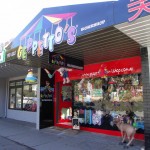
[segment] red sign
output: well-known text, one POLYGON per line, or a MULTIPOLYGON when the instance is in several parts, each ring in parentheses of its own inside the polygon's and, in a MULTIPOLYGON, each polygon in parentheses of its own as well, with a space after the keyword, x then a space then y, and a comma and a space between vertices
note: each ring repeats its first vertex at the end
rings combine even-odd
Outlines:
MULTIPOLYGON (((69 71, 69 76, 71 80, 79 79, 84 78, 92 78, 99 77, 104 78, 106 76, 114 76, 128 74, 132 74, 141 73, 141 58, 138 56, 130 58, 129 58, 107 62, 96 64, 85 65, 83 71, 81 70, 74 70, 70 72, 69 71)), ((62 80, 59 74, 56 74, 56 82, 62 80)))

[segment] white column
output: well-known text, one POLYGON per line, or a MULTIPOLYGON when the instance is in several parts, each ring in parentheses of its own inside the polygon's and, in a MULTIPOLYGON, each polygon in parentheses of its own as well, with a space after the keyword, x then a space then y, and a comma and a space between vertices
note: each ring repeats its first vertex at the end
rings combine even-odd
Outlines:
POLYGON ((150 74, 150 47, 147 47, 148 55, 149 67, 149 76, 150 74))
POLYGON ((41 72, 41 68, 38 68, 38 86, 37 91, 38 89, 37 94, 37 109, 36 122, 36 129, 39 130, 40 128, 40 86, 41 72))

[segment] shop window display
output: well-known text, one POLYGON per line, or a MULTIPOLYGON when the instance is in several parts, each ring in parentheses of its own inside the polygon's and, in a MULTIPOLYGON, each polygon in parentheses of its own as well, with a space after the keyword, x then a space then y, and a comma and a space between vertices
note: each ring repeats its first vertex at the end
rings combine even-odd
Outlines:
POLYGON ((132 125, 138 129, 137 132, 142 133, 144 132, 144 127, 143 104, 143 89, 141 77, 141 74, 135 74, 131 75, 126 75, 111 77, 100 78, 86 79, 82 79, 79 81, 75 81, 74 84, 74 105, 73 103, 74 112, 78 114, 78 116, 81 126, 85 126, 90 127, 106 129, 114 130, 118 129, 116 127, 113 123, 113 119, 119 115, 123 116, 122 117, 123 122, 128 123, 132 125))
POLYGON ((60 120, 63 121, 67 121, 65 122, 71 121, 72 117, 72 86, 70 85, 62 85, 61 93, 61 97, 60 104, 61 102, 60 112, 61 116, 60 114, 61 117, 60 120))
POLYGON ((62 86, 62 97, 63 101, 71 101, 72 97, 72 87, 70 86, 62 86))
POLYGON ((69 108, 62 108, 61 111, 61 119, 67 120, 65 119, 71 120, 72 116, 72 108, 71 107, 69 108))

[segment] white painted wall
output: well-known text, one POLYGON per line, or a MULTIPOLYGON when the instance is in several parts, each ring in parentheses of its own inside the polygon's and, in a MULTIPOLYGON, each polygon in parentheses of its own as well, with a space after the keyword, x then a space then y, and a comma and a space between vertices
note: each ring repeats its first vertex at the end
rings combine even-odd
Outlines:
POLYGON ((0 117, 5 117, 5 104, 6 90, 6 79, 1 78, 0 81, 0 117))
POLYGON ((7 118, 9 118, 17 120, 29 122, 34 123, 36 123, 36 113, 38 112, 34 112, 24 111, 14 110, 8 109, 7 112, 7 118))

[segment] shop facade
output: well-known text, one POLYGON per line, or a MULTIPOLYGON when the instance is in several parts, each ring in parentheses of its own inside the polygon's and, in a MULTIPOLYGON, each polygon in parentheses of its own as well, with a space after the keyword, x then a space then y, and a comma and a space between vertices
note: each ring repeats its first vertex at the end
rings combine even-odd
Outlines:
POLYGON ((133 124, 138 129, 137 133, 136 138, 143 139, 144 129, 144 121, 143 98, 143 88, 141 72, 141 58, 138 56, 130 58, 95 64, 88 65, 84 66, 84 70, 74 70, 71 72, 69 72, 71 83, 67 84, 63 84, 62 79, 59 74, 56 74, 55 79, 55 87, 60 86, 55 94, 57 95, 56 101, 55 108, 58 112, 55 114, 57 119, 56 122, 56 126, 68 127, 72 127, 72 117, 78 118, 80 123, 81 129, 93 131, 98 132, 105 132, 105 130, 110 130, 110 134, 118 135, 120 134, 114 126, 113 121, 116 116, 121 115, 124 122, 133 124))
MULTIPOLYGON (((14 40, 12 43, 10 51, 6 52, 6 60, 2 57, 1 64, 18 64, 24 66, 28 66, 22 74, 22 78, 17 72, 14 80, 7 76, 5 84, 7 89, 2 93, 6 93, 5 102, 5 117, 36 123, 36 128, 38 129, 54 125, 68 128, 72 128, 72 118, 77 117, 83 130, 114 135, 120 135, 113 123, 113 118, 120 115, 125 123, 129 123, 138 128, 136 139, 144 139, 148 148, 149 146, 149 138, 150 134, 149 129, 150 125, 148 121, 149 119, 149 81, 149 50, 148 45, 142 45, 130 35, 126 32, 119 25, 125 23, 130 26, 135 23, 140 24, 142 18, 145 22, 149 16, 149 2, 142 3, 139 1, 135 2, 126 0, 90 4, 76 5, 53 8, 45 8, 36 16, 14 40), (33 73, 37 78, 37 82, 33 83, 25 83, 27 69, 37 70, 33 73), (72 70, 68 72, 68 77, 70 81, 65 82, 58 70, 60 68, 67 68, 72 70), (15 103, 10 103, 14 96, 15 94, 15 103), (139 5, 140 11, 134 6, 139 5), (30 100, 34 107, 30 107, 30 100), (36 105, 32 102, 34 98, 36 105), (28 100, 29 104, 25 105, 28 100), (18 105, 16 103, 19 98, 18 105), (22 113, 20 117, 16 117, 22 113)), ((5 53, 3 49, 1 56, 5 53)), ((136 32, 140 32, 137 28, 136 32)))

